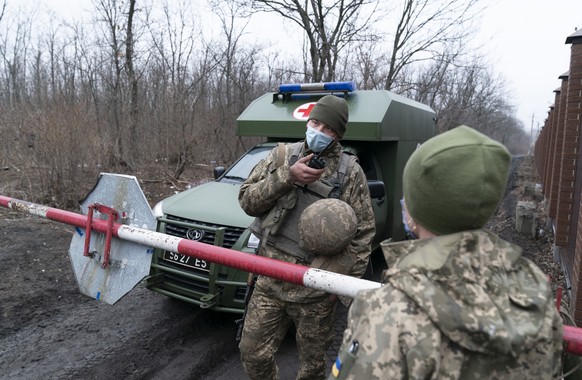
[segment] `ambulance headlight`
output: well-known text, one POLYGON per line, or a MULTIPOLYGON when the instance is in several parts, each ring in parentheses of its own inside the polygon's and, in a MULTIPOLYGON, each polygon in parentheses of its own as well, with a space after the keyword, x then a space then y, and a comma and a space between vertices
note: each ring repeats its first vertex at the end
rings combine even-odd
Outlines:
POLYGON ((160 201, 154 206, 153 211, 152 209, 154 215, 156 218, 160 218, 164 216, 163 209, 163 201, 160 201))

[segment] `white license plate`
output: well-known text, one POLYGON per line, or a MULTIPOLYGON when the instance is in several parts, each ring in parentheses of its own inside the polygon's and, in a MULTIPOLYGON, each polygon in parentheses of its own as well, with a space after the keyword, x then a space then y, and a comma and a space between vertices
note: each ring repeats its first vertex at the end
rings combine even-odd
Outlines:
POLYGON ((209 269, 210 263, 204 260, 169 251, 165 251, 163 257, 164 260, 172 262, 189 267, 206 271, 210 270, 209 269))

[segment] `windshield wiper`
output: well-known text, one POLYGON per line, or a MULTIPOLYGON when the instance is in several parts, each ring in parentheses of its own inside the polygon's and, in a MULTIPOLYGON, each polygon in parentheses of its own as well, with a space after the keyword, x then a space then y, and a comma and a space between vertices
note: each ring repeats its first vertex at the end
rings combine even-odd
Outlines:
POLYGON ((242 182, 243 182, 247 179, 239 176, 225 176, 222 178, 226 179, 235 180, 242 182))

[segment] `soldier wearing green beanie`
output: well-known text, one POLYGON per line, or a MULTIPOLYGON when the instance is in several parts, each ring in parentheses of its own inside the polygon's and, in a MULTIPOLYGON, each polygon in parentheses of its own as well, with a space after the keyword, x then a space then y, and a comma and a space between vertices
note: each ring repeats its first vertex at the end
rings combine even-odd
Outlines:
POLYGON ((410 158, 406 165, 403 176, 403 190, 408 212, 416 222, 432 232, 439 235, 480 228, 484 226, 495 212, 502 198, 506 185, 511 156, 503 145, 466 126, 460 126, 447 133, 439 135, 423 144, 410 158))
POLYGON ((559 378, 561 373, 562 322, 553 301, 552 290, 546 276, 535 264, 523 257, 521 248, 500 238, 483 228, 498 206, 504 194, 511 156, 503 145, 466 126, 460 126, 427 141, 413 153, 406 165, 403 176, 404 207, 407 212, 404 221, 419 239, 397 243, 383 242, 382 247, 388 266, 382 277, 383 286, 379 289, 361 292, 352 304, 340 352, 329 379, 543 379, 559 378))
MULTIPOLYGON (((365 174, 354 156, 343 152, 340 141, 346 132, 349 114, 346 99, 333 95, 327 95, 320 98, 310 112, 306 126, 305 140, 296 143, 280 144, 262 161, 255 167, 240 189, 239 202, 245 213, 256 217, 249 229, 262 240, 257 254, 270 258, 357 277, 361 277, 365 272, 371 252, 371 242, 375 232, 375 221, 365 174), (320 159, 316 164, 315 153, 320 159)), ((239 346, 243 368, 250 379, 278 379, 278 371, 275 355, 290 326, 296 326, 295 338, 300 356, 297 379, 320 379, 325 377, 326 353, 334 337, 335 313, 338 297, 325 292, 296 285, 265 276, 259 276, 248 305, 239 346)))
POLYGON ((321 98, 312 109, 309 115, 309 120, 317 120, 328 125, 337 135, 341 139, 344 135, 346 131, 348 119, 348 109, 346 101, 342 98, 332 95, 328 95, 321 98))

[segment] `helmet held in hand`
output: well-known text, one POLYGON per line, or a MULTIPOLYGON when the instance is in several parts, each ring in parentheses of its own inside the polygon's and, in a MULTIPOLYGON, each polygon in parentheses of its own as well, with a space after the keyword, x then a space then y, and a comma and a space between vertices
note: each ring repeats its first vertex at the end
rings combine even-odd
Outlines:
POLYGON ((311 204, 303 211, 299 220, 299 236, 300 240, 299 244, 301 248, 318 255, 334 255, 341 252, 348 246, 355 236, 357 227, 357 218, 355 213, 351 206, 344 202, 338 199, 322 199, 311 204))

